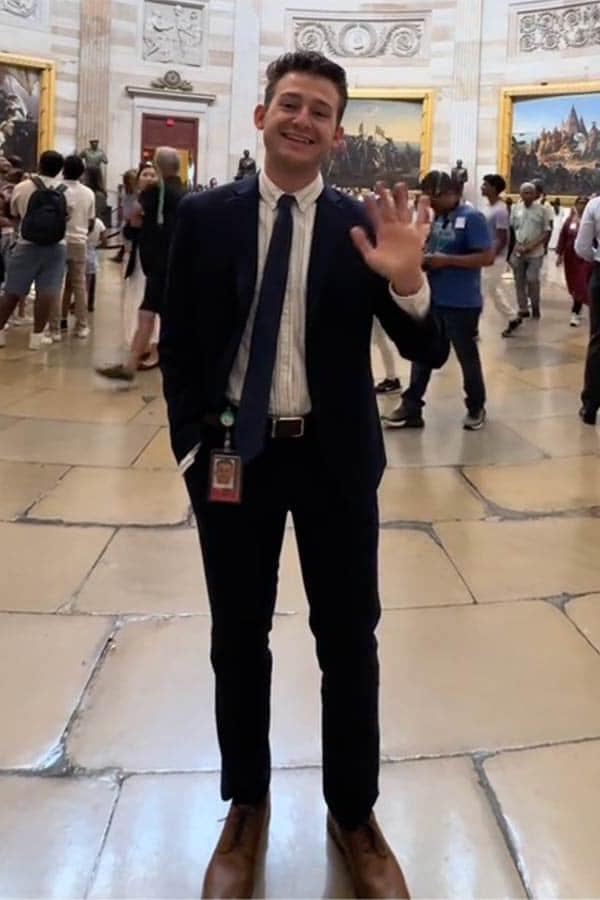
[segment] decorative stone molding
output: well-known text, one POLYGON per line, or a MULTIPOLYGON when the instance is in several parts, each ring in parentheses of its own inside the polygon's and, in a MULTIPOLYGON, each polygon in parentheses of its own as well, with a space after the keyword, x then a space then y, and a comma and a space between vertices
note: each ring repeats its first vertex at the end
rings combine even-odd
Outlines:
POLYGON ((368 19, 319 19, 293 16, 293 39, 295 49, 320 52, 340 58, 368 59, 385 57, 400 58, 408 58, 422 55, 422 46, 425 27, 425 17, 420 18, 368 19))
POLYGON ((47 24, 48 20, 48 0, 0 0, 0 23, 3 23, 14 26, 26 25, 35 27, 43 24, 47 24))
POLYGON ((189 92, 193 90, 193 86, 191 82, 183 79, 179 72, 175 70, 168 70, 163 77, 155 79, 150 83, 152 87, 169 90, 176 90, 184 92, 189 92))
POLYGON ((142 86, 126 85, 125 90, 128 96, 134 97, 157 98, 178 101, 188 101, 212 105, 216 100, 216 94, 175 89, 174 90, 149 86, 142 86))
POLYGON ((169 63, 190 66, 203 66, 205 59, 206 29, 206 3, 202 0, 144 0, 144 18, 142 52, 143 59, 148 62, 169 63))
POLYGON ((517 12, 518 53, 533 53, 537 51, 558 51, 571 48, 600 47, 600 2, 588 2, 559 7, 553 7, 517 12))

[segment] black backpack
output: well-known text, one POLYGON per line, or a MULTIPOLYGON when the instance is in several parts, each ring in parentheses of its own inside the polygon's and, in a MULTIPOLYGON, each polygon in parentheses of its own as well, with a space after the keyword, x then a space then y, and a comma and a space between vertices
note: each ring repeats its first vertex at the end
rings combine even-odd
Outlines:
POLYGON ((25 215, 21 224, 21 237, 25 240, 41 246, 49 246, 59 242, 65 237, 68 212, 65 195, 66 185, 61 184, 56 187, 47 187, 40 177, 33 175, 32 180, 36 188, 30 197, 25 215))

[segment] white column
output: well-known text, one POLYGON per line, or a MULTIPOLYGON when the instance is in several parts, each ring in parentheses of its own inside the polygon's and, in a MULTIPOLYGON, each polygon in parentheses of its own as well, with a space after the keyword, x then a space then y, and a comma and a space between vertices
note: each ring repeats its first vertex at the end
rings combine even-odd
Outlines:
POLYGON ((108 142, 108 126, 110 57, 111 3, 106 0, 80 0, 80 47, 77 125, 77 150, 80 151, 86 147, 90 139, 98 139, 101 148, 106 149, 108 142))
POLYGON ((260 42, 260 28, 261 0, 236 0, 234 42, 229 139, 229 176, 233 177, 243 150, 248 149, 252 157, 256 158, 258 138, 253 121, 253 111, 258 101, 260 42))
POLYGON ((464 196, 473 202, 477 195, 477 156, 481 62, 482 16, 483 0, 456 0, 455 38, 451 98, 451 134, 449 167, 454 166, 456 159, 461 158, 469 173, 469 180, 464 196))

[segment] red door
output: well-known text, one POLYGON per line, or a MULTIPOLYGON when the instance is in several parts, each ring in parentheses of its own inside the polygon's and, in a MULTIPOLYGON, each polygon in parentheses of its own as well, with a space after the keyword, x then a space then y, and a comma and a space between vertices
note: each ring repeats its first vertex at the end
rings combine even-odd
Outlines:
POLYGON ((188 182, 193 188, 197 179, 198 120, 192 117, 188 118, 143 114, 142 121, 142 138, 141 142, 143 159, 152 159, 157 148, 161 146, 171 146, 179 151, 182 164, 181 177, 184 183, 188 182))

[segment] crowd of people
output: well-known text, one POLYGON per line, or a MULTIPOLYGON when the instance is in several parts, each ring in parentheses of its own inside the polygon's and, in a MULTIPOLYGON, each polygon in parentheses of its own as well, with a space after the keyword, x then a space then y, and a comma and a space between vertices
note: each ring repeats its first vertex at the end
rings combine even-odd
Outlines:
MULTIPOLYGON (((54 150, 41 153, 37 173, 25 174, 18 157, 0 157, 0 223, 2 231, 0 283, 4 286, 0 308, 0 348, 6 345, 9 328, 32 325, 28 348, 35 350, 59 342, 70 331, 75 339, 86 339, 90 333, 89 313, 95 310, 99 247, 106 246, 108 206, 101 170, 86 166, 80 154, 64 157, 54 150), (34 315, 27 314, 31 303, 34 315)), ((136 371, 158 366, 159 320, 169 242, 176 206, 184 191, 179 176, 179 157, 175 150, 159 147, 154 160, 124 174, 120 208, 122 245, 115 259, 122 264, 122 335, 130 350, 126 361, 97 369, 105 378, 132 381, 136 371)))
MULTIPOLYGON (((502 199, 507 184, 500 174, 488 174, 483 178, 481 193, 486 202, 480 213, 462 199, 463 185, 446 173, 437 171, 427 174, 420 188, 429 199, 433 220, 427 241, 424 267, 428 276, 433 304, 444 323, 462 370, 467 411, 463 424, 468 431, 483 427, 486 415, 484 378, 478 349, 479 323, 484 297, 488 297, 506 320, 501 337, 510 338, 526 319, 539 320, 541 316, 542 271, 551 246, 555 250, 555 267, 564 269, 564 278, 571 300, 570 327, 581 325, 583 306, 589 304, 595 289, 594 260, 598 259, 598 226, 600 198, 592 198, 587 215, 588 197, 577 197, 571 209, 563 214, 559 203, 550 204, 540 182, 523 182, 518 202, 502 199)), ((430 372, 413 364, 408 388, 403 392, 401 404, 382 419, 387 428, 423 428, 425 423, 421 412, 430 372)), ((590 311, 591 334, 580 415, 584 422, 594 425, 600 402, 596 371, 600 366, 597 299, 590 311)), ((385 377, 374 387, 378 393, 395 393, 402 389, 395 365, 395 357, 382 329, 375 323, 372 339, 381 353, 385 377)))
MULTIPOLYGON (((379 668, 376 632, 381 610, 378 589, 378 489, 386 462, 370 367, 372 335, 386 349, 390 367, 399 355, 411 361, 410 382, 398 407, 383 418, 389 428, 422 428, 424 400, 432 372, 444 366, 453 348, 463 373, 466 431, 480 430, 486 422, 486 385, 478 347, 479 322, 486 293, 506 317, 502 335, 507 341, 542 317, 541 272, 556 222, 541 185, 525 181, 509 212, 503 177, 486 174, 482 182, 483 213, 463 199, 464 179, 436 170, 424 176, 414 209, 405 184, 392 191, 380 185, 361 202, 324 184, 322 166, 343 136, 342 119, 349 98, 346 72, 317 52, 299 51, 278 57, 267 69, 265 95, 253 114, 265 146, 265 167, 255 175, 249 153, 241 159, 242 176, 229 184, 184 197, 178 152, 167 146, 125 176, 122 197, 123 288, 130 349, 128 358, 97 370, 108 381, 132 382, 138 369, 161 365, 173 452, 186 484, 199 532, 211 613, 211 660, 215 676, 215 709, 221 758, 221 796, 232 802, 205 876, 202 897, 253 897, 261 839, 269 825, 271 764, 269 733, 272 660, 269 642, 276 599, 279 562, 288 514, 292 516, 322 680, 323 790, 327 807, 327 829, 342 852, 357 897, 410 897, 400 864, 372 812, 379 793, 380 737, 378 708, 379 668), (505 275, 509 265, 514 275, 514 297, 505 275)), ((82 157, 45 151, 36 174, 27 176, 15 158, 0 161, 4 295, 0 305, 0 346, 6 345, 10 316, 25 318, 24 301, 35 287, 31 350, 60 341, 71 328, 74 339, 86 340, 94 301, 95 250, 102 238, 101 181, 85 185, 82 157)), ((600 196, 587 202, 581 197, 560 228, 555 249, 572 298, 571 325, 578 326, 584 302, 589 301, 591 332, 580 415, 585 423, 595 425, 600 396, 600 196)), ((400 390, 399 379, 388 370, 384 390, 400 390)))

